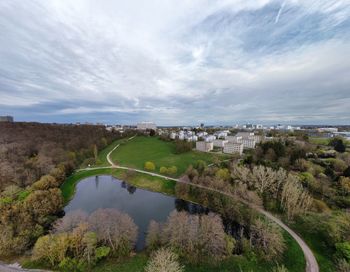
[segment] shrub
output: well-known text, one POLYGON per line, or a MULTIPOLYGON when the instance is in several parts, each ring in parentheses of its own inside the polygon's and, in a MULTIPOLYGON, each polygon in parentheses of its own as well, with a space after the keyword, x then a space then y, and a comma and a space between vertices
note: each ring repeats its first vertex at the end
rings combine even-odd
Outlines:
POLYGON ((146 163, 145 161, 144 169, 148 171, 154 171, 156 167, 155 168, 155 164, 153 162, 147 161, 146 163))
POLYGON ((342 138, 336 137, 337 138, 333 138, 329 143, 329 145, 334 147, 334 151, 335 149, 336 151, 341 153, 345 152, 346 148, 345 144, 344 143, 342 138))
POLYGON ((184 268, 180 264, 178 261, 178 256, 169 249, 163 248, 153 253, 145 269, 145 272, 180 272, 184 271, 184 268))
POLYGON ((278 263, 277 266, 273 268, 272 272, 288 272, 288 270, 282 263, 281 267, 278 263))
POLYGON ((160 166, 160 174, 166 175, 168 173, 168 169, 166 167, 162 166, 161 168, 160 166))
POLYGON ((336 243, 335 245, 336 249, 336 253, 337 257, 341 259, 345 259, 349 264, 350 262, 350 242, 344 242, 342 243, 336 243))
POLYGON ((171 175, 175 175, 177 172, 177 167, 176 166, 172 166, 168 168, 168 174, 171 175))
POLYGON ((317 212, 326 212, 330 211, 330 209, 324 201, 316 199, 313 199, 313 203, 312 206, 313 210, 315 210, 317 212))
POLYGON ((341 260, 338 260, 336 266, 337 270, 335 271, 340 272, 349 272, 350 270, 350 263, 343 259, 339 259, 341 260))

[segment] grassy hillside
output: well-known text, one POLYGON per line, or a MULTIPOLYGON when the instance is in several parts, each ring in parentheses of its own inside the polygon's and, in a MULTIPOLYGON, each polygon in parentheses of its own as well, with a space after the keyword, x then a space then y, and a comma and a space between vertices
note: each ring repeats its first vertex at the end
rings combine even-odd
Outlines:
POLYGON ((194 163, 199 160, 203 160, 209 164, 213 162, 215 156, 219 156, 219 158, 226 158, 229 156, 193 151, 180 154, 175 154, 175 143, 162 141, 154 137, 141 137, 141 136, 133 139, 127 143, 122 145, 111 154, 113 160, 120 165, 143 169, 145 161, 151 161, 155 163, 157 173, 160 167, 165 166, 165 167, 176 166, 178 170, 177 177, 184 173, 189 165, 194 163))

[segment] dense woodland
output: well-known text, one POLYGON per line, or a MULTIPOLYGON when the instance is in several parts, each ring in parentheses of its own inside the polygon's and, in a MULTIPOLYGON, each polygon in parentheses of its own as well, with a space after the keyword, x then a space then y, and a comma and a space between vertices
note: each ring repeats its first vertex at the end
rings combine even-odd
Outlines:
POLYGON ((94 149, 100 150, 118 136, 118 134, 105 130, 104 126, 76 125, 63 125, 51 124, 29 123, 0 123, 0 189, 4 189, 8 185, 16 185, 20 187, 25 187, 32 184, 42 176, 48 173, 58 166, 64 166, 66 174, 85 161, 86 164, 94 158, 94 149))
POLYGON ((0 130, 0 240, 0 255, 18 254, 32 246, 38 237, 46 233, 49 228, 62 211, 63 199, 59 188, 66 178, 77 166, 95 163, 97 159, 97 152, 109 144, 114 140, 122 136, 118 133, 106 131, 103 126, 45 124, 33 123, 0 123, 0 130))

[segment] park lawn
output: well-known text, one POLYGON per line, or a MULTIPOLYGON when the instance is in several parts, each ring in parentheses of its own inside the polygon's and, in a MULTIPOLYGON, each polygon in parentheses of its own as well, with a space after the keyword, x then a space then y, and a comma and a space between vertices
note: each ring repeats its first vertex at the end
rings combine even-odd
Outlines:
POLYGON ((111 155, 114 162, 121 165, 140 169, 144 169, 144 165, 146 161, 150 161, 156 164, 156 172, 159 172, 160 167, 165 166, 165 167, 176 166, 178 170, 176 175, 177 177, 181 175, 185 172, 189 165, 194 164, 197 160, 202 160, 209 164, 213 162, 215 157, 219 157, 221 159, 229 158, 229 155, 215 154, 195 151, 191 151, 180 154, 175 154, 175 143, 163 141, 155 137, 149 137, 139 136, 120 146, 111 155))
POLYGON ((96 166, 109 166, 109 164, 107 160, 107 154, 117 145, 123 143, 124 143, 128 140, 126 138, 122 138, 115 141, 102 150, 98 152, 98 161, 96 164, 96 166))
POLYGON ((316 137, 309 137, 309 142, 313 144, 320 145, 328 145, 330 140, 330 138, 316 137))
POLYGON ((301 228, 300 228, 298 224, 293 224, 289 226, 296 232, 300 235, 310 248, 314 254, 318 263, 320 270, 320 272, 331 272, 335 270, 335 268, 333 262, 331 261, 333 252, 327 247, 322 239, 316 234, 311 233, 301 228))

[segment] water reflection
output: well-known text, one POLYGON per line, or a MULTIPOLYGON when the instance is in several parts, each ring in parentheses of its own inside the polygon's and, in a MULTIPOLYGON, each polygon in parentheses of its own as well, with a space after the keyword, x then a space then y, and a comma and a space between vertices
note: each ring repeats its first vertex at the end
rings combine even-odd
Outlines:
POLYGON ((207 209, 198 205, 161 194, 140 189, 126 183, 118 180, 110 176, 97 176, 84 179, 77 185, 75 197, 72 200, 65 208, 65 212, 81 209, 89 213, 101 208, 115 208, 130 215, 139 229, 139 234, 136 247, 138 251, 144 248, 145 240, 145 234, 147 230, 149 222, 153 220, 160 222, 165 222, 169 214, 175 209, 188 211, 192 213, 197 213, 208 212, 207 209))
MULTIPOLYGON (((207 214, 211 211, 209 209, 200 205, 173 197, 140 189, 109 176, 97 176, 84 179, 77 186, 75 195, 71 202, 63 209, 67 212, 80 209, 90 213, 100 208, 115 208, 130 215, 133 219, 139 230, 138 241, 137 239, 136 249, 141 250, 144 248, 147 229, 150 221, 154 220, 158 222, 165 222, 168 216, 173 210, 182 211, 186 211, 192 214, 207 214)), ((236 226, 227 220, 225 227, 228 233, 237 233, 236 226)))

